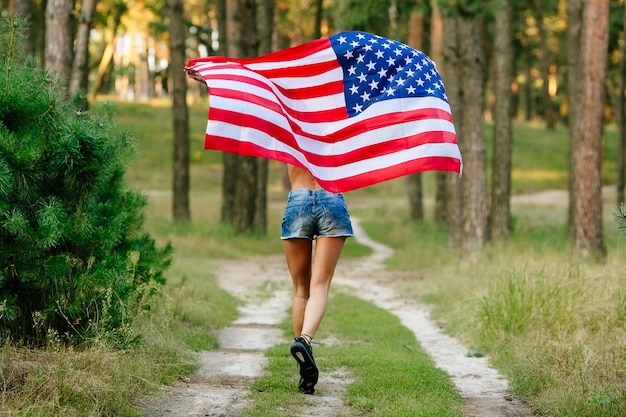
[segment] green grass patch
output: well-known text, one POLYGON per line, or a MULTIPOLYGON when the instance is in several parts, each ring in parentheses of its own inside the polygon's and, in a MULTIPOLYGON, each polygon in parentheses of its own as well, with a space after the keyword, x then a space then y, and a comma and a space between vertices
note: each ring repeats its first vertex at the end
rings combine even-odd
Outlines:
POLYGON ((388 264, 394 268, 408 272, 409 278, 402 282, 406 296, 420 298, 433 304, 433 317, 444 325, 448 332, 461 339, 469 349, 490 355, 495 366, 507 376, 514 392, 528 397, 535 408, 546 415, 588 417, 626 415, 626 290, 626 259, 622 256, 626 243, 611 226, 613 220, 607 212, 605 223, 607 227, 605 240, 610 258, 604 266, 569 258, 564 213, 555 212, 553 206, 520 208, 516 215, 516 227, 510 242, 489 245, 473 259, 460 260, 445 244, 445 227, 407 221, 402 208, 397 208, 394 216, 374 215, 364 220, 363 225, 371 236, 397 249, 388 264))
MULTIPOLYGON (((345 397, 346 403, 352 407, 355 415, 380 416, 422 416, 426 417, 461 416, 460 409, 462 402, 447 374, 439 369, 416 341, 414 335, 400 323, 395 316, 369 303, 345 294, 332 295, 323 325, 316 339, 322 342, 318 345, 312 345, 321 373, 338 373, 340 378, 350 378, 345 397), (331 336, 340 342, 327 346, 323 344, 324 338, 331 336), (347 370, 348 376, 342 371, 347 370)), ((283 416, 296 414, 301 407, 309 401, 307 396, 297 392, 297 384, 299 377, 297 365, 289 353, 289 344, 283 344, 266 351, 270 361, 268 368, 269 374, 253 384, 251 395, 255 404, 245 412, 245 416, 283 416)), ((288 335, 290 324, 286 321, 284 327, 288 335)), ((323 395, 323 385, 318 388, 323 395)))

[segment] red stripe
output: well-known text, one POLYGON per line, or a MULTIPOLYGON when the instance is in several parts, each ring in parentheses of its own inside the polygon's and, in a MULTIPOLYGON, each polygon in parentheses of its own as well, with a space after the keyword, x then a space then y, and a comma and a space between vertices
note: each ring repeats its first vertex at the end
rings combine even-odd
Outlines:
MULTIPOLYGON (((259 117, 253 114, 243 113, 227 110, 213 106, 209 108, 209 119, 263 131, 281 142, 290 143, 294 134, 326 143, 338 143, 369 131, 393 125, 404 124, 415 121, 433 119, 450 120, 450 114, 437 109, 428 108, 377 116, 368 119, 367 127, 362 123, 356 123, 339 130, 331 135, 322 136, 304 132, 300 126, 288 118, 282 108, 275 103, 269 102, 272 106, 271 110, 281 114, 289 124, 291 131, 286 130, 273 122, 259 117)), ((456 135, 451 134, 450 142, 454 144, 456 135)))
POLYGON ((324 50, 325 49, 331 48, 329 38, 322 38, 304 44, 274 52, 261 57, 245 59, 240 59, 217 56, 206 57, 193 59, 189 61, 186 67, 193 67, 194 65, 209 62, 215 63, 226 62, 237 62, 244 65, 255 64, 261 62, 287 62, 303 58, 324 50))
MULTIPOLYGON (((324 180, 316 177, 317 182, 326 190, 337 193, 349 191, 413 173, 434 170, 456 172, 461 172, 461 160, 450 157, 441 157, 433 156, 421 158, 380 169, 370 171, 366 173, 340 179, 324 180)), ((293 155, 260 147, 252 143, 236 141, 221 137, 218 142, 229 145, 219 150, 250 156, 257 156, 276 160, 308 169, 299 162, 293 155)))
POLYGON ((461 163, 459 159, 448 157, 436 157, 432 156, 418 159, 381 169, 369 171, 369 172, 341 179, 326 181, 316 178, 317 182, 326 190, 335 193, 346 192, 403 176, 419 172, 434 170, 460 173, 461 169, 461 163))
POLYGON ((258 73, 269 79, 276 78, 302 78, 316 76, 320 75, 332 70, 339 68, 338 62, 335 60, 333 61, 322 62, 290 67, 288 66, 280 68, 270 69, 262 70, 264 69, 254 70, 254 72, 258 73))
MULTIPOLYGON (((356 149, 347 153, 341 154, 322 155, 310 152, 300 148, 293 137, 288 141, 280 141, 301 152, 308 162, 319 167, 337 167, 360 161, 398 152, 427 144, 444 143, 454 143, 455 135, 449 132, 433 131, 431 132, 403 137, 390 141, 374 144, 356 149)), ((251 147, 255 149, 264 149, 253 142, 245 142, 217 135, 211 135, 207 134, 205 140, 205 149, 211 149, 238 153, 243 148, 251 147)))

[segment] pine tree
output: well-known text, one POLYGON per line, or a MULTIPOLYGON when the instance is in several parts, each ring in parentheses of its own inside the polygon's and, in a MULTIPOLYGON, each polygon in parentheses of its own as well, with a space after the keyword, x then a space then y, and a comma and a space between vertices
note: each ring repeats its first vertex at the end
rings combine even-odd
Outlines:
POLYGON ((170 263, 170 247, 157 248, 153 239, 142 230, 146 200, 142 195, 128 187, 124 180, 125 167, 134 152, 135 142, 128 132, 119 132, 112 120, 112 112, 105 107, 99 113, 79 111, 80 101, 66 99, 54 74, 41 71, 19 55, 25 22, 15 18, 3 18, 0 30, 0 341, 9 339, 40 347, 53 334, 69 342, 84 342, 94 335, 111 334, 130 323, 137 309, 145 307, 150 294, 164 282, 163 273, 170 263))

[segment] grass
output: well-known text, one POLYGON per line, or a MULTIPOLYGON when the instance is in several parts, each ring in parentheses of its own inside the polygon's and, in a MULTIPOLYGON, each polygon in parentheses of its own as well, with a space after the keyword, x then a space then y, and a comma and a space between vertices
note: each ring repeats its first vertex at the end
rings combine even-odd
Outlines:
MULTIPOLYGON (((507 375, 515 392, 528 396, 539 413, 552 416, 600 417, 626 415, 626 280, 625 239, 617 234, 611 214, 613 203, 604 204, 607 212, 605 241, 609 255, 606 265, 589 264, 568 258, 566 206, 514 206, 514 232, 512 241, 488 246, 473 260, 459 260, 446 245, 446 228, 432 222, 409 222, 402 179, 355 191, 346 195, 352 215, 361 219, 369 235, 397 249, 388 266, 408 273, 414 278, 403 281, 405 295, 431 302, 435 319, 474 351, 489 354, 497 367, 507 375)), ((51 340, 47 350, 33 351, 6 344, 0 350, 0 415, 140 416, 136 403, 165 384, 193 371, 198 350, 215 348, 217 342, 212 331, 228 324, 236 315, 236 301, 218 288, 212 272, 218 259, 280 253, 279 224, 285 193, 280 184, 280 165, 271 163, 268 236, 241 236, 219 223, 221 175, 221 154, 202 150, 206 113, 204 102, 191 107, 191 224, 185 225, 171 222, 171 165, 172 143, 169 108, 163 103, 139 104, 115 103, 116 121, 139 139, 139 152, 126 177, 130 185, 145 191, 149 199, 146 228, 162 244, 171 241, 175 249, 173 265, 167 274, 168 283, 150 311, 137 319, 128 336, 141 335, 140 342, 122 351, 100 343, 90 347, 66 348, 51 340)), ((352 382, 345 397, 358 415, 458 415, 459 399, 452 391, 448 378, 434 368, 410 334, 390 315, 365 302, 340 294, 334 295, 319 338, 333 334, 343 344, 315 347, 325 366, 337 373, 348 372, 352 382), (354 351, 363 357, 363 363, 353 363, 354 351), (399 344, 387 343, 390 338, 403 341, 399 344)), ((562 126, 551 132, 534 123, 516 123, 512 185, 515 193, 567 188, 567 133, 562 126)), ((294 396, 294 361, 285 355, 285 345, 269 350, 271 374, 253 386, 254 405, 247 415, 286 415, 302 406, 303 396, 294 396)), ((614 181, 615 129, 607 128, 602 179, 607 183, 614 181)), ((349 239, 343 256, 364 256, 368 250, 349 239)), ((424 193, 428 201, 433 196, 434 174, 424 173, 424 193)), ((427 218, 432 218, 432 207, 427 205, 427 218)))
POLYGON ((413 272, 414 279, 404 283, 406 295, 422 298, 433 305, 435 318, 472 350, 490 355, 493 364, 508 377, 514 391, 531 399, 534 408, 548 416, 626 416, 626 260, 623 256, 626 240, 617 233, 614 220, 607 209, 605 224, 609 260, 604 266, 569 258, 564 215, 556 216, 552 205, 542 211, 535 207, 516 207, 517 225, 511 242, 489 246, 475 259, 455 262, 445 244, 445 227, 427 223, 411 223, 407 221, 404 207, 387 208, 388 214, 368 216, 363 226, 371 236, 396 248, 396 252, 389 262, 390 267, 413 272))
MULTIPOLYGON (((381 416, 400 416, 447 417, 461 416, 462 400, 455 391, 447 374, 435 367, 434 363, 416 342, 413 334, 400 324, 399 320, 388 312, 359 299, 343 294, 332 296, 320 335, 322 339, 328 339, 330 334, 341 342, 330 346, 314 345, 316 358, 323 364, 322 372, 329 374, 337 373, 340 378, 351 378, 344 401, 353 408, 354 415, 381 416)), ((267 369, 271 372, 253 384, 252 391, 253 406, 246 410, 245 416, 281 416, 298 414, 300 408, 309 401, 306 396, 296 395, 297 373, 293 359, 286 354, 290 345, 284 344, 268 350, 266 354, 271 359, 267 369)), ((290 324, 285 321, 284 326, 287 335, 290 324)))

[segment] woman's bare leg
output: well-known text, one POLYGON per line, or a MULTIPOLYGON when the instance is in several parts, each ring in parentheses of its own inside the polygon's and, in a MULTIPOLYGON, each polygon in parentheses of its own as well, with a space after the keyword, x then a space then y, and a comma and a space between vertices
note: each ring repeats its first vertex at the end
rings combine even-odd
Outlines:
POLYGON ((283 243, 287 264, 291 274, 294 288, 294 300, 292 318, 294 334, 298 336, 305 334, 313 338, 318 330, 326 309, 329 289, 336 266, 345 241, 344 237, 321 237, 316 240, 314 256, 312 253, 312 242, 307 239, 286 239, 283 243), (313 265, 310 264, 313 256, 313 265))

